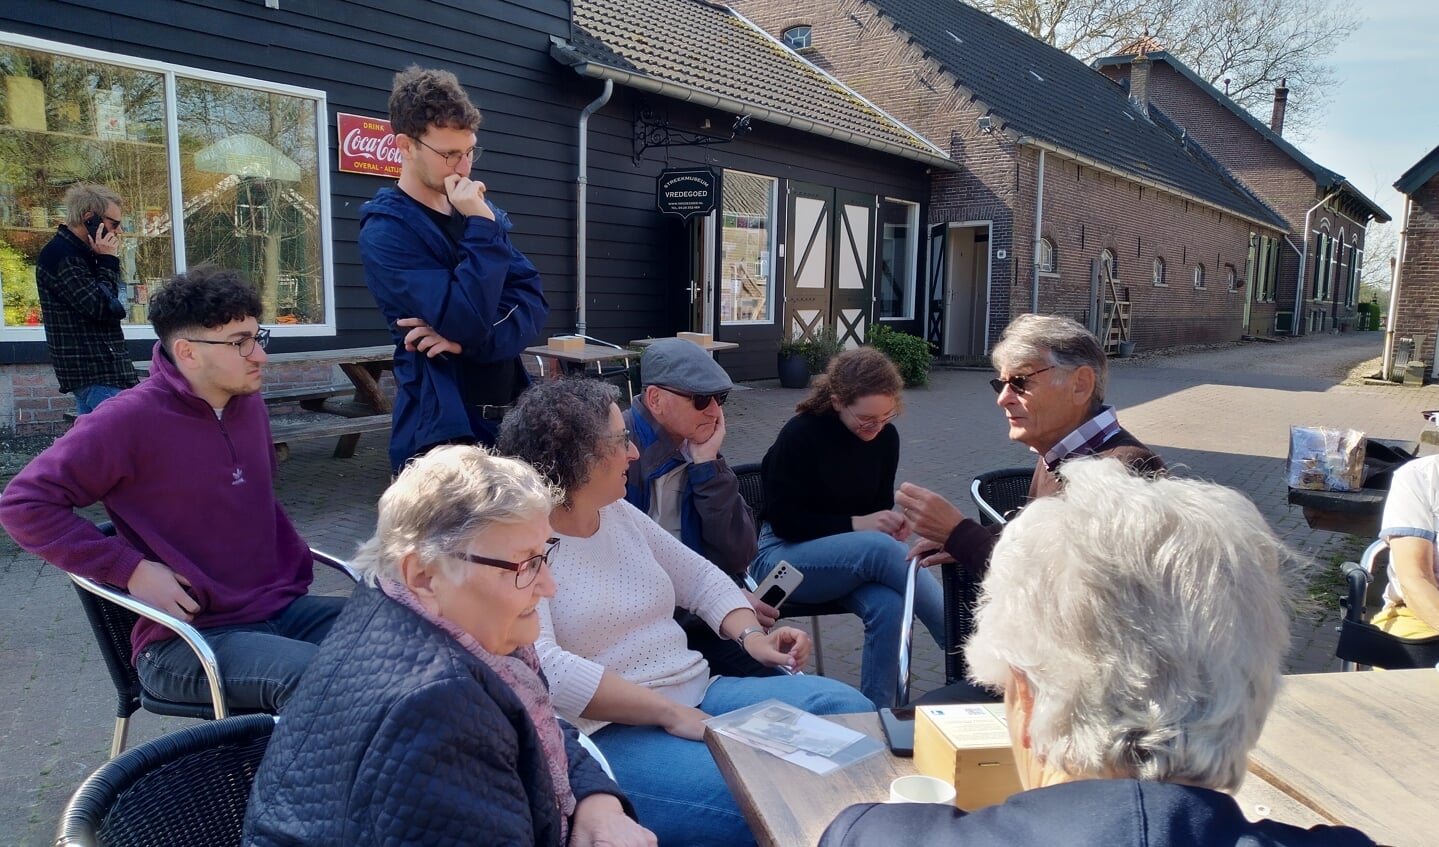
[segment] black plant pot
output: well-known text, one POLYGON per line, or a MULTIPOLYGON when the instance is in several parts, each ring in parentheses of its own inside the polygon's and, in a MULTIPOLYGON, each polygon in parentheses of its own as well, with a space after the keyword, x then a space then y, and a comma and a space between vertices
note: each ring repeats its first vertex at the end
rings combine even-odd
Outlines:
POLYGON ((807 387, 810 377, 808 362, 804 355, 789 355, 779 354, 778 359, 778 375, 781 386, 785 388, 800 389, 807 387))

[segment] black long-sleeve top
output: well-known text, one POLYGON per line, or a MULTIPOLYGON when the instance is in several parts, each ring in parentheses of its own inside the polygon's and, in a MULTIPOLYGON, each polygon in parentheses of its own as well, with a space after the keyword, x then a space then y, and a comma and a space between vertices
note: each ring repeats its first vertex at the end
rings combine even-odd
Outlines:
POLYGON ((763 459, 762 472, 765 500, 763 515, 777 536, 791 543, 853 531, 852 518, 892 508, 900 445, 898 432, 892 424, 886 424, 872 441, 864 441, 850 431, 837 414, 798 414, 786 423, 763 459))

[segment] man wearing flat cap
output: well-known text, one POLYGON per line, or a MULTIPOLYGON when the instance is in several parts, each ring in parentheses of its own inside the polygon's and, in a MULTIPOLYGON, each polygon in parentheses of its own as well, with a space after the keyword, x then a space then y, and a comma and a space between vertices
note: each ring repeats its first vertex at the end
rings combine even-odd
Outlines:
MULTIPOLYGON (((629 464, 626 499, 680 540, 732 576, 741 579, 757 553, 757 532, 749 511, 740 494, 736 477, 720 452, 726 432, 723 406, 734 385, 725 370, 700 346, 683 338, 657 340, 645 350, 640 362, 642 393, 623 415, 640 457, 629 464)), ((692 649, 702 652, 714 667, 723 668, 727 660, 718 654, 726 645, 713 644, 713 634, 707 626, 686 627, 692 649)), ((777 616, 776 610, 750 597, 761 623, 770 627, 777 616)), ((748 675, 760 669, 741 652, 735 657, 743 667, 729 669, 731 675, 748 675)))

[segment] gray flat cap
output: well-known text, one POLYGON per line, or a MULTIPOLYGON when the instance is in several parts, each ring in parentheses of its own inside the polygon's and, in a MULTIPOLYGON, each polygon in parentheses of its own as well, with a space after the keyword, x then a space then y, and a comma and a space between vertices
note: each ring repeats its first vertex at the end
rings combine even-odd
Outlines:
POLYGON ((733 382, 723 368, 698 344, 682 338, 667 338, 656 341, 646 349, 641 358, 641 381, 644 386, 660 385, 696 394, 711 394, 733 389, 733 382))

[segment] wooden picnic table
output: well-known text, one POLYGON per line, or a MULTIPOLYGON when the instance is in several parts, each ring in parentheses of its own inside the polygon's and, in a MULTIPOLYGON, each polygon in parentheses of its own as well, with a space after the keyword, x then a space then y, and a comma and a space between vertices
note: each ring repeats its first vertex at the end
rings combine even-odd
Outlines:
POLYGON ((1315 674, 1288 676, 1250 759, 1250 773, 1261 776, 1330 822, 1357 827, 1379 843, 1399 847, 1428 847, 1439 841, 1439 673, 1432 669, 1315 674))
MULTIPOLYGON (((726 342, 712 340, 704 344, 699 345, 713 356, 714 353, 738 349, 740 345, 734 342, 726 342)), ((647 347, 660 340, 667 340, 667 338, 647 338, 632 340, 629 345, 643 348, 647 347)))
MULTIPOLYGON (((912 759, 897 757, 885 751, 826 775, 820 775, 756 749, 740 741, 706 730, 705 740, 760 847, 809 847, 817 844, 826 827, 846 807, 855 803, 887 801, 890 783, 897 777, 916 773, 912 759)), ((1252 773, 1235 797, 1246 816, 1252 820, 1270 818, 1306 828, 1327 822, 1317 814, 1287 795, 1265 779, 1252 773)), ((871 713, 823 716, 827 719, 885 741, 877 714, 871 713)))

